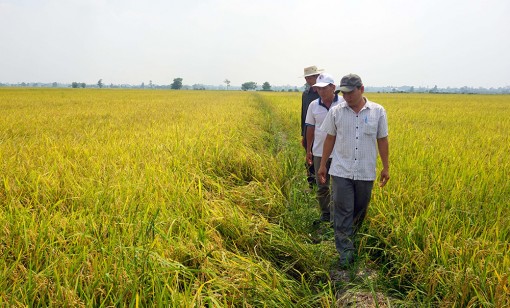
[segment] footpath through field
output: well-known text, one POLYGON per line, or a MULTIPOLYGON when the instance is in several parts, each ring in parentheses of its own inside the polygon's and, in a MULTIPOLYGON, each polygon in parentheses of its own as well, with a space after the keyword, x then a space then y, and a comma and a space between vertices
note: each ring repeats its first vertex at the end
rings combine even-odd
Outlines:
MULTIPOLYGON (((295 108, 295 104, 276 96, 266 93, 256 93, 259 109, 262 114, 261 118, 266 119, 267 122, 264 129, 268 135, 274 137, 267 139, 269 148, 273 156, 287 159, 289 166, 294 172, 286 197, 288 202, 287 207, 281 220, 284 224, 285 230, 292 233, 292 237, 300 239, 303 249, 309 249, 312 254, 316 253, 323 256, 327 256, 320 265, 321 270, 330 274, 324 277, 332 287, 331 292, 335 295, 337 307, 355 306, 370 307, 387 307, 397 302, 395 298, 384 294, 384 289, 379 290, 380 278, 378 265, 370 260, 369 255, 362 255, 353 267, 347 270, 338 268, 336 251, 334 245, 334 235, 329 225, 316 225, 312 223, 319 214, 314 192, 307 189, 303 165, 305 159, 299 138, 296 134, 298 121, 295 116, 295 110, 289 110, 289 106, 295 108)), ((309 283, 315 283, 313 278, 309 283)))

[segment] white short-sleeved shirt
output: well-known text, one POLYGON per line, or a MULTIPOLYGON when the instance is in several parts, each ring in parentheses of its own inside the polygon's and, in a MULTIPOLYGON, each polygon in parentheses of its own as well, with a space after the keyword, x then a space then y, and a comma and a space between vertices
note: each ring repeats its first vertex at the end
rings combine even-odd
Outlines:
POLYGON ((357 180, 372 181, 376 179, 377 143, 377 139, 387 137, 388 133, 387 115, 385 109, 379 104, 369 101, 365 97, 366 103, 357 115, 349 106, 345 101, 330 109, 321 127, 322 130, 328 134, 337 136, 332 154, 332 163, 329 172, 332 175, 357 180))
POLYGON ((323 104, 320 98, 315 100, 311 102, 308 108, 305 123, 306 126, 314 126, 315 129, 314 134, 313 148, 312 149, 313 156, 322 157, 324 143, 327 133, 320 128, 329 110, 340 103, 344 101, 343 97, 340 97, 336 95, 329 109, 323 104))

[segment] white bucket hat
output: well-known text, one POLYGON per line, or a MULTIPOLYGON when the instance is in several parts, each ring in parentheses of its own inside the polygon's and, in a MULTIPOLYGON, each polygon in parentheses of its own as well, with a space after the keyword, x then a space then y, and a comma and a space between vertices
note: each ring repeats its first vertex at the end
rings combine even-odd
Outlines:
POLYGON ((319 69, 315 66, 312 66, 304 68, 304 75, 301 77, 305 77, 310 76, 317 75, 324 71, 323 69, 319 69))

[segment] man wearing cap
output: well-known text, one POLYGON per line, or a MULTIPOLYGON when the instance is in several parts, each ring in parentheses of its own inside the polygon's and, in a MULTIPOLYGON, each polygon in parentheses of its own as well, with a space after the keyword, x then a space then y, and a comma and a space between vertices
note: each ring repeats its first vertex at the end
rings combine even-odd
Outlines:
MULTIPOLYGON (((319 69, 315 66, 312 66, 304 68, 304 76, 306 83, 306 88, 302 95, 301 125, 302 146, 306 149, 306 130, 305 121, 308 108, 311 102, 319 98, 319 94, 313 86, 316 82, 318 75, 324 70, 319 69)), ((305 163, 307 170, 307 180, 311 189, 316 182, 315 175, 315 170, 313 164, 305 163)))
MULTIPOLYGON (((335 92, 336 85, 333 78, 330 74, 322 73, 317 77, 316 82, 313 86, 317 91, 320 97, 310 103, 305 120, 306 130, 306 140, 307 160, 308 164, 313 165, 315 170, 319 170, 324 143, 327 133, 320 128, 329 110, 333 107, 344 101, 344 99, 338 96, 335 92)), ((331 215, 331 204, 330 181, 330 177, 326 175, 326 179, 324 183, 317 181, 317 199, 319 203, 321 211, 320 219, 316 222, 333 222, 333 218, 331 215)), ((326 167, 328 171, 331 163, 331 156, 326 159, 326 167)))
MULTIPOLYGON (((379 186, 384 187, 389 179, 389 151, 387 118, 385 109, 380 105, 370 101, 363 96, 364 88, 361 78, 353 73, 342 77, 339 89, 342 93, 345 100, 329 111, 321 127, 327 134, 324 144, 323 157, 328 157, 332 152, 332 162, 329 172, 332 177, 333 204, 335 239, 335 246, 340 255, 340 267, 346 267, 354 261, 354 251, 353 238, 360 227, 366 215, 374 182, 376 178, 376 167, 377 153, 378 151, 383 165, 379 180, 379 186)), ((317 175, 322 183, 326 182, 327 172, 327 161, 322 159, 317 175)))

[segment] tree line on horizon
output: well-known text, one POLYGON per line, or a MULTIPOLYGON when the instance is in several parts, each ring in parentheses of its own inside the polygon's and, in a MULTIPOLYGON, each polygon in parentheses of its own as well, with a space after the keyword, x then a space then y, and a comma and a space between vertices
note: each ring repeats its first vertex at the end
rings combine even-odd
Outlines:
MULTIPOLYGON (((114 84, 106 85, 101 78, 96 84, 87 84, 84 82, 78 82, 74 81, 69 84, 53 82, 54 83, 31 83, 23 82, 15 84, 3 83, 0 82, 0 87, 51 87, 55 88, 59 87, 82 88, 129 88, 146 89, 201 90, 225 90, 224 86, 217 86, 200 84, 186 85, 183 84, 183 78, 177 76, 170 85, 159 85, 153 84, 152 80, 146 85, 143 81, 140 85, 124 84, 114 84)), ((390 86, 375 87, 373 86, 365 86, 365 92, 394 93, 430 93, 445 94, 449 93, 456 94, 510 94, 510 86, 500 87, 496 88, 492 87, 488 88, 480 87, 466 87, 454 88, 450 87, 444 88, 439 88, 436 84, 433 88, 425 87, 403 86, 398 87, 390 86)), ((273 86, 266 80, 259 89, 262 91, 279 91, 298 92, 306 89, 306 84, 300 87, 294 86, 273 86)), ((231 81, 226 79, 222 82, 225 83, 226 90, 240 90, 244 91, 255 90, 259 87, 257 83, 253 81, 244 82, 241 86, 231 86, 231 81)))

